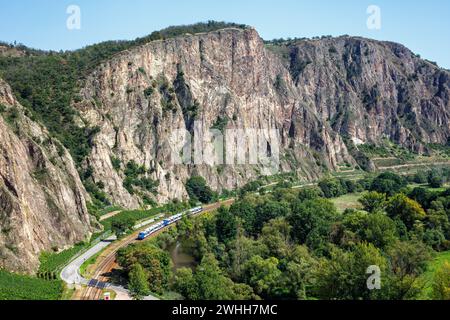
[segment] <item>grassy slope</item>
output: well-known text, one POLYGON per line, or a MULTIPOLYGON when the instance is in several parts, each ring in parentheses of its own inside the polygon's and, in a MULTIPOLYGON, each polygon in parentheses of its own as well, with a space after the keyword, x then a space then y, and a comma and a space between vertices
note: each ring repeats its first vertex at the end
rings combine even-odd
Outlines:
POLYGON ((348 194, 337 198, 331 199, 331 202, 333 202, 337 208, 339 212, 343 212, 347 209, 361 209, 361 206, 358 200, 361 196, 361 194, 360 193, 357 193, 353 194, 348 194))
POLYGON ((434 275, 439 268, 446 262, 450 262, 450 251, 445 251, 447 252, 438 253, 434 259, 429 263, 427 271, 422 277, 426 284, 422 294, 422 299, 431 299, 432 287, 432 283, 434 275))

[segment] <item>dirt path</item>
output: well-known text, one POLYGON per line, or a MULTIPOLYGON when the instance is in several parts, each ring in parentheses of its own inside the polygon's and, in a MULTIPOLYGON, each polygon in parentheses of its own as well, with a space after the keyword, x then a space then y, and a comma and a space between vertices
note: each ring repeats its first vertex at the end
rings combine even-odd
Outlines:
POLYGON ((122 212, 122 210, 117 211, 111 212, 100 217, 99 220, 100 222, 115 216, 118 214, 122 212))
POLYGON ((385 170, 400 169, 405 168, 424 167, 428 166, 432 167, 442 165, 450 165, 450 161, 445 161, 445 162, 425 163, 415 163, 399 165, 383 167, 379 167, 376 169, 381 170, 385 170))

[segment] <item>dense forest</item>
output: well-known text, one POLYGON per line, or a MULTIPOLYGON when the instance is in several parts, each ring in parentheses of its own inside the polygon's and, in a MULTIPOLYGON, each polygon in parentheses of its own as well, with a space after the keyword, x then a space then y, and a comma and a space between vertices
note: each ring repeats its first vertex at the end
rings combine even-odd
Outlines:
MULTIPOLYGON (((159 236, 156 240, 127 247, 118 253, 118 261, 128 276, 130 290, 139 298, 151 292, 162 294, 168 290, 175 291, 187 299, 392 299, 416 299, 420 297, 425 286, 422 275, 435 252, 450 250, 450 189, 410 188, 406 178, 392 173, 384 173, 377 176, 357 181, 338 179, 325 179, 316 187, 293 190, 282 183, 270 193, 262 194, 243 192, 238 200, 229 208, 221 207, 217 213, 191 219, 185 218, 174 228, 159 236), (166 250, 172 243, 181 242, 185 250, 193 255, 197 263, 196 268, 181 268, 172 273, 170 257, 166 250), (362 191, 359 201, 363 210, 350 209, 340 213, 329 199, 342 193, 362 191), (381 288, 377 290, 367 290, 367 268, 376 265, 381 272, 381 288)), ((432 297, 436 299, 449 299, 450 265, 446 264, 437 272, 432 284, 432 297)), ((415 181, 425 177, 430 183, 438 183, 435 172, 420 172, 409 179, 415 181)), ((446 171, 439 174, 441 178, 450 174, 446 171)))

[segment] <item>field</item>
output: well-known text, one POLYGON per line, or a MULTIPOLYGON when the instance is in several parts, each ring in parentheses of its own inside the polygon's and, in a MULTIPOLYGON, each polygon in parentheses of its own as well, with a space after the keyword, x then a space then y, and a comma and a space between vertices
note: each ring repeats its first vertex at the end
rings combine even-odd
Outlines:
POLYGON ((431 299, 432 287, 432 283, 435 272, 446 262, 450 262, 450 251, 448 251, 437 254, 437 256, 429 263, 427 271, 422 277, 426 284, 424 290, 423 289, 422 299, 431 299))
POLYGON ((337 208, 339 212, 343 212, 347 209, 361 209, 361 206, 358 200, 361 196, 362 195, 358 193, 356 194, 348 194, 337 198, 331 199, 331 202, 333 202, 337 208))
POLYGON ((60 298, 63 291, 63 282, 58 280, 48 281, 28 276, 14 274, 1 270, 0 271, 0 289, 0 300, 57 300, 60 298))

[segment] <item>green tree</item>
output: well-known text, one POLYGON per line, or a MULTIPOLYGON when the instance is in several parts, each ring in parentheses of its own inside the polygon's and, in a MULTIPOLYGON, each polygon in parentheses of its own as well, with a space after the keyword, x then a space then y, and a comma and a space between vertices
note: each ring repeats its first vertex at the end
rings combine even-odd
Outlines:
POLYGON ((253 256, 244 266, 244 282, 251 286, 254 289, 255 293, 264 298, 272 299, 277 297, 277 291, 280 289, 282 273, 278 268, 279 260, 273 257, 265 259, 259 256, 253 256))
POLYGON ((232 215, 228 209, 222 206, 219 209, 216 216, 216 231, 219 242, 226 243, 235 239, 237 234, 237 224, 236 217, 232 215))
POLYGON ((186 189, 191 199, 194 199, 199 201, 203 203, 209 203, 214 199, 215 195, 213 191, 211 189, 207 184, 204 178, 199 176, 193 176, 187 181, 186 185, 186 189))
POLYGON ((255 213, 256 214, 255 221, 253 229, 255 234, 259 234, 262 230, 264 224, 273 219, 280 217, 284 217, 288 215, 290 210, 287 204, 271 200, 266 199, 264 202, 256 206, 255 213))
POLYGON ((315 258, 311 256, 306 246, 296 246, 289 254, 288 257, 283 263, 287 263, 283 273, 284 277, 284 282, 283 286, 286 290, 287 298, 296 299, 306 299, 312 297, 312 287, 316 280, 314 274, 315 270, 318 266, 315 258))
POLYGON ((436 300, 450 300, 450 263, 446 262, 435 272, 432 285, 432 298, 436 300))
POLYGON ((333 223, 337 218, 338 214, 334 204, 325 199, 315 199, 302 202, 297 202, 293 204, 292 213, 288 216, 288 221, 292 227, 292 237, 297 240, 299 244, 306 244, 311 249, 320 252, 324 250, 327 245, 330 234, 330 230, 333 223))
POLYGON ((436 200, 438 196, 438 193, 434 191, 430 190, 426 188, 418 187, 420 188, 414 188, 408 195, 408 197, 416 201, 424 208, 428 208, 430 207, 432 202, 436 200))
POLYGON ((378 248, 385 248, 394 243, 398 238, 397 227, 394 221, 384 214, 382 213, 376 213, 367 216, 363 227, 359 231, 363 240, 373 244, 378 248))
POLYGON ((367 192, 362 195, 362 197, 358 200, 362 205, 364 210, 370 213, 378 212, 383 210, 385 206, 386 202, 386 196, 385 194, 381 194, 375 191, 371 191, 373 192, 367 192))
POLYGON ((413 180, 414 182, 418 184, 424 184, 428 182, 428 176, 426 172, 424 171, 419 171, 414 175, 413 180))
POLYGON ((244 201, 242 200, 235 203, 231 206, 229 210, 232 215, 241 219, 243 226, 245 230, 248 234, 255 234, 254 226, 255 224, 256 217, 256 213, 255 209, 252 204, 251 205, 248 201, 244 201))
POLYGON ((387 250, 387 255, 390 267, 390 271, 387 275, 383 290, 385 295, 384 298, 396 300, 415 299, 420 293, 424 287, 420 277, 426 269, 428 261, 431 259, 431 255, 430 251, 423 243, 419 242, 404 241, 402 242, 398 241, 387 250))
POLYGON ((444 178, 442 172, 441 172, 438 170, 434 169, 430 171, 428 177, 428 184, 429 184, 431 188, 441 188, 444 182, 444 178))
POLYGON ((117 235, 117 237, 119 237, 126 233, 129 230, 133 228, 134 224, 134 220, 130 218, 126 218, 128 219, 121 219, 113 220, 111 224, 111 229, 113 233, 117 235))
POLYGON ((167 289, 171 273, 171 262, 169 254, 165 251, 157 247, 151 243, 140 243, 138 244, 133 244, 125 248, 119 250, 117 254, 117 262, 126 272, 130 272, 132 267, 136 264, 140 264, 145 270, 148 276, 148 280, 150 291, 161 294, 167 289))
POLYGON ((407 180, 402 177, 394 173, 390 172, 386 172, 381 174, 373 180, 370 189, 371 191, 375 191, 379 193, 386 194, 389 196, 392 196, 397 193, 403 188, 407 186, 407 180))
POLYGON ((258 255, 261 256, 268 256, 268 248, 260 241, 255 240, 252 238, 248 238, 244 236, 242 230, 238 228, 238 235, 235 241, 233 241, 229 246, 229 250, 228 257, 229 261, 227 262, 229 273, 234 280, 241 280, 243 275, 243 268, 244 264, 254 256, 258 255))
POLYGON ((338 238, 334 237, 342 246, 351 246, 359 242, 367 242, 373 244, 378 248, 382 249, 393 243, 398 239, 397 226, 395 222, 383 213, 379 213, 367 214, 366 212, 358 211, 346 212, 341 221, 341 223, 343 230, 338 231, 338 238))
POLYGON ((196 271, 194 276, 200 299, 209 300, 229 300, 234 299, 233 282, 223 274, 222 270, 219 267, 217 260, 210 254, 206 254, 196 271))
POLYGON ((319 186, 323 193, 326 198, 332 198, 341 196, 341 195, 346 193, 346 190, 343 189, 343 186, 339 180, 333 178, 329 178, 323 180, 319 182, 319 186))
POLYGON ((173 290, 177 292, 182 295, 182 296, 192 300, 199 300, 199 292, 197 292, 197 288, 192 270, 189 268, 179 268, 176 272, 172 286, 173 290))
POLYGON ((331 251, 331 259, 323 259, 316 271, 316 275, 315 292, 318 298, 323 299, 332 300, 336 299, 343 300, 362 300, 377 299, 377 292, 369 290, 367 286, 367 281, 369 276, 367 273, 368 268, 372 266, 377 266, 383 274, 387 267, 387 263, 380 250, 375 247, 371 244, 361 243, 355 246, 353 250, 349 252, 336 248, 331 251))
POLYGON ((320 188, 316 187, 307 187, 309 188, 301 189, 298 194, 298 198, 300 201, 311 200, 318 198, 324 197, 324 194, 320 188))
POLYGON ((405 194, 397 194, 389 199, 386 209, 387 215, 393 219, 398 218, 404 223, 409 230, 411 230, 416 222, 426 219, 426 214, 420 204, 404 195, 405 194))
POLYGON ((287 256, 289 252, 291 245, 291 241, 290 236, 292 227, 288 223, 285 218, 278 218, 267 222, 263 228, 262 233, 259 240, 269 249, 269 254, 278 258, 281 259, 287 256))
POLYGON ((149 286, 148 281, 148 275, 144 268, 138 263, 137 263, 132 266, 130 271, 128 275, 129 279, 128 287, 134 299, 138 300, 142 300, 142 298, 150 294, 149 286))

